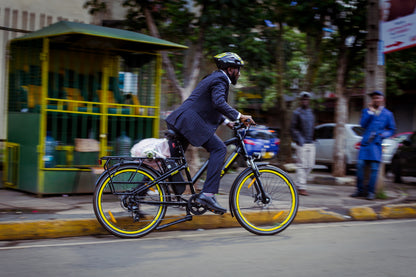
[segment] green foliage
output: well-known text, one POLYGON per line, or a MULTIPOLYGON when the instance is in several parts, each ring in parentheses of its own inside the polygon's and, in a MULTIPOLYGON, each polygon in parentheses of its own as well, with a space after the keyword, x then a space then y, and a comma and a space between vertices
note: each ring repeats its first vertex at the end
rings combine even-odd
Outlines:
POLYGON ((123 5, 124 7, 128 8, 126 24, 127 27, 133 30, 139 31, 143 33, 149 33, 147 27, 145 15, 145 9, 148 9, 152 15, 161 37, 179 43, 183 43, 191 39, 194 34, 194 30, 191 23, 195 20, 195 15, 189 9, 188 2, 184 0, 124 0, 123 5))
POLYGON ((107 8, 107 7, 106 3, 99 0, 89 0, 84 3, 83 8, 89 8, 89 12, 90 14, 94 14, 100 12, 105 12, 107 8))
POLYGON ((386 78, 387 94, 394 95, 398 95, 402 94, 405 90, 416 89, 415 77, 416 73, 416 47, 407 49, 391 53, 385 55, 386 65, 386 78))
MULTIPOLYGON (((193 1, 181 0, 124 0, 123 5, 128 8, 126 28, 148 34, 145 13, 145 9, 150 11, 161 37, 182 44, 191 45, 201 42, 206 59, 211 60, 213 55, 226 51, 236 51, 247 63, 243 73, 251 77, 247 79, 247 86, 256 86, 266 102, 263 108, 271 106, 275 101, 276 92, 274 88, 276 76, 275 72, 278 27, 267 27, 263 20, 269 20, 277 25, 281 22, 285 23, 283 35, 284 43, 284 87, 287 94, 297 85, 300 90, 305 84, 307 70, 311 65, 311 56, 319 57, 315 76, 312 80, 312 91, 334 90, 337 65, 337 57, 340 47, 348 37, 354 38, 347 50, 355 54, 349 57, 351 74, 347 79, 348 86, 355 86, 363 82, 363 51, 365 32, 365 0, 334 0, 324 1, 314 0, 294 2, 290 1, 268 0, 257 1, 249 0, 197 0, 193 1), (323 26, 333 28, 336 32, 331 34, 331 38, 320 41, 324 34, 322 30, 323 26), (312 48, 311 41, 316 41, 318 49, 312 48)), ((193 53, 188 49, 183 55, 177 52, 170 54, 178 76, 184 76, 189 65, 184 59, 193 53)), ((105 6, 101 0, 90 0, 85 3, 94 11, 102 10, 105 6)), ((392 75, 387 78, 394 78, 391 87, 400 85, 405 81, 402 76, 392 75)))
POLYGON ((197 3, 202 7, 198 25, 203 30, 204 38, 203 48, 208 57, 218 53, 228 51, 236 52, 247 62, 247 66, 252 68, 256 67, 260 67, 268 63, 266 46, 261 39, 260 34, 255 28, 262 23, 262 17, 258 15, 262 13, 261 5, 251 0, 241 0, 237 1, 233 0, 212 1, 208 0, 198 0, 197 3))

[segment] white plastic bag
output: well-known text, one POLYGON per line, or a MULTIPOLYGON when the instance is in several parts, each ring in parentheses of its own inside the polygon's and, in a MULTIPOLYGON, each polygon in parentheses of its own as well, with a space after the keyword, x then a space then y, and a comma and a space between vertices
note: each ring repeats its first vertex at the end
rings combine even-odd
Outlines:
POLYGON ((139 157, 156 158, 154 157, 161 158, 165 158, 170 157, 170 152, 168 143, 168 139, 147 138, 149 139, 144 139, 137 143, 131 148, 130 152, 132 157, 139 157))

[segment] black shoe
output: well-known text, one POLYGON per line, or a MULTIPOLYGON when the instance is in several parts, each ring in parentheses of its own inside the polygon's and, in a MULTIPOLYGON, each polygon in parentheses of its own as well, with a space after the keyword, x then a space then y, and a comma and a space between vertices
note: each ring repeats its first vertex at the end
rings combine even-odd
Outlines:
POLYGON ((374 200, 375 198, 375 194, 370 192, 370 194, 369 192, 366 198, 368 200, 374 200))
POLYGON ((226 213, 227 210, 224 208, 220 206, 215 197, 216 196, 211 197, 207 196, 202 193, 200 193, 197 197, 195 201, 204 206, 209 210, 217 214, 222 214, 226 213))
POLYGON ((349 196, 355 198, 360 197, 364 197, 367 195, 363 194, 365 193, 359 192, 358 191, 354 193, 349 196))

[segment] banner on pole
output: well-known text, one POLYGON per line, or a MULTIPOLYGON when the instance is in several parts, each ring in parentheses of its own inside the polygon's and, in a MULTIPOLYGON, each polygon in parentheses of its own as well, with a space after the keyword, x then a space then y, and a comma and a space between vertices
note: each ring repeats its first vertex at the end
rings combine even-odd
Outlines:
POLYGON ((382 49, 383 53, 389 53, 411 47, 416 46, 416 0, 380 0, 381 19, 380 24, 380 39, 382 42, 383 47, 382 49))

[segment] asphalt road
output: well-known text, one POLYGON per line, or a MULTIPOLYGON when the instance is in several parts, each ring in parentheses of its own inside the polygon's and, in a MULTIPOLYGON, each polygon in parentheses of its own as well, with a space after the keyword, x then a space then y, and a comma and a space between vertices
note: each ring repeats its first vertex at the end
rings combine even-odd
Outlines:
POLYGON ((156 232, 140 239, 129 240, 116 238, 112 236, 69 238, 65 239, 0 242, 0 262, 1 276, 173 276, 280 276, 338 276, 413 276, 416 271, 415 255, 416 251, 416 220, 390 220, 367 222, 353 222, 318 224, 304 224, 291 226, 284 232, 278 235, 265 237, 253 235, 241 228, 213 230, 162 232, 156 232))

